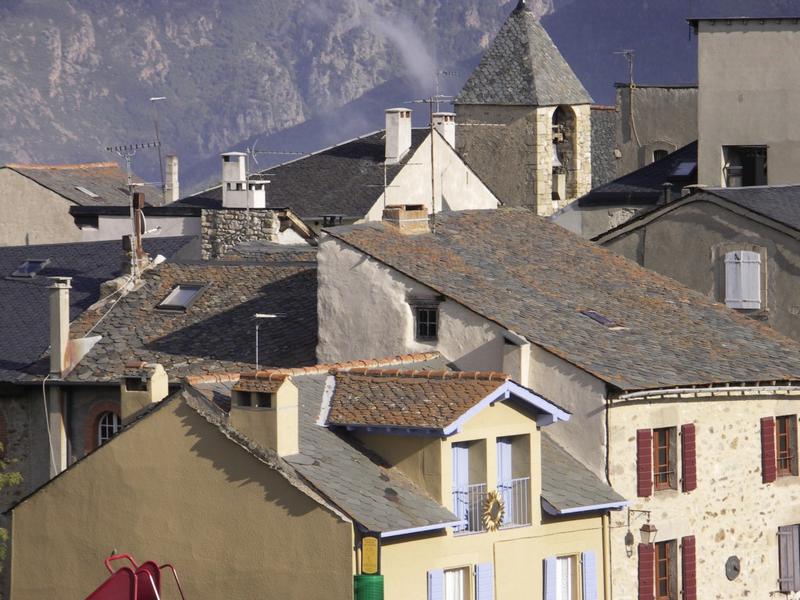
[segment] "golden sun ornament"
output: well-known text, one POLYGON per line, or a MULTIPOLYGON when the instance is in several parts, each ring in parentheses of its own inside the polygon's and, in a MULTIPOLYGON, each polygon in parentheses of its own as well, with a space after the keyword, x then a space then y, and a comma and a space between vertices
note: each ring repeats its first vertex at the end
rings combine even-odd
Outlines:
POLYGON ((486 495, 483 505, 483 523, 487 531, 496 531, 502 524, 505 511, 504 503, 500 493, 496 490, 491 490, 486 495))

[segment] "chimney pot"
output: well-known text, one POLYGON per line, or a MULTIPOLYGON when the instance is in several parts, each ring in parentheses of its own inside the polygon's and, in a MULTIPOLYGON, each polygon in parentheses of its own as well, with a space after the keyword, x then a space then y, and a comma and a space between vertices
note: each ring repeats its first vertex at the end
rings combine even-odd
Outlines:
POLYGON ((166 160, 165 191, 165 202, 170 203, 175 202, 180 199, 179 172, 179 163, 177 155, 167 155, 166 160))
POLYGON ((434 127, 445 140, 453 147, 455 147, 456 139, 456 132, 455 113, 445 112, 438 112, 433 114, 433 119, 434 127))
POLYGON ((386 111, 385 146, 385 159, 388 164, 397 164, 411 148, 412 136, 411 110, 406 108, 393 108, 386 111))
POLYGON ((140 361, 132 360, 125 363, 125 370, 120 383, 121 415, 123 424, 127 424, 151 405, 159 402, 169 395, 168 377, 162 365, 156 363, 151 364, 140 361))
POLYGON ((71 287, 71 277, 50 277, 51 284, 49 288, 50 328, 50 374, 59 378, 63 377, 67 369, 68 363, 67 350, 68 352, 70 315, 69 294, 71 287))
POLYGON ((248 179, 246 169, 246 154, 239 152, 222 153, 222 184, 223 208, 266 209, 266 186, 269 182, 268 180, 255 178, 248 179))

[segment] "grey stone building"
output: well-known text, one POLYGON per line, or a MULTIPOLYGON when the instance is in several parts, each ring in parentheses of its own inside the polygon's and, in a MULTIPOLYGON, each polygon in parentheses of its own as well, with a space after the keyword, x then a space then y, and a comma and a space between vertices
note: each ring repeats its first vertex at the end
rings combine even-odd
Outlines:
POLYGON ((466 161, 505 205, 530 207, 538 214, 546 216, 588 191, 591 186, 591 109, 592 99, 524 0, 520 0, 454 102, 458 129, 457 148, 466 161))
POLYGON ((648 268, 674 279, 716 301, 727 305, 754 319, 767 323, 784 335, 800 340, 800 186, 701 189, 670 203, 644 212, 632 220, 596 238, 598 243, 648 268))

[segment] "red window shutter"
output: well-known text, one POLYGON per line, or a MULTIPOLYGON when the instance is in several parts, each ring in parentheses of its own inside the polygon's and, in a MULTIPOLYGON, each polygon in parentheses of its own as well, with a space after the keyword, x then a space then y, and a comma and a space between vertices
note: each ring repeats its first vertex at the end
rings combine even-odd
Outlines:
POLYGON ((697 486, 696 453, 695 436, 695 424, 686 424, 681 426, 681 452, 682 474, 682 488, 684 492, 689 492, 695 490, 697 486))
POLYGON ((654 600, 655 551, 654 544, 638 544, 638 600, 654 600))
POLYGON ((638 430, 636 438, 637 446, 637 495, 640 497, 649 497, 652 493, 652 487, 653 483, 652 478, 652 430, 638 430))
POLYGON ((761 436, 762 458, 762 479, 764 483, 775 482, 777 475, 776 455, 775 440, 775 421, 773 417, 766 417, 761 419, 761 436))
POLYGON ((687 536, 682 538, 681 544, 682 556, 682 581, 683 593, 682 600, 697 600, 696 577, 696 545, 694 536, 687 536))

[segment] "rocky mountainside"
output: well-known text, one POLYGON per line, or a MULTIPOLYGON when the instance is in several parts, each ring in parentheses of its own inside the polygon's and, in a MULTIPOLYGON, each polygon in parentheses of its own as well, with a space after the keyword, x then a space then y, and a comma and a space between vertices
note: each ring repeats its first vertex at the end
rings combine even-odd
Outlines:
MULTIPOLYGON (((105 146, 153 139, 153 114, 157 106, 164 149, 181 155, 185 187, 214 175, 216 153, 258 138, 264 148, 305 151, 381 127, 381 109, 431 92, 435 70, 456 65, 457 77, 443 77, 442 87, 454 93, 517 0, 250 0, 242 3, 213 0, 3 0, 0 9, 0 161, 74 162, 109 158, 105 146), (162 96, 167 99, 153 104, 148 98, 162 96)), ((742 12, 750 9, 743 0, 626 0, 529 0, 596 101, 610 102, 613 80, 625 79, 626 65, 612 52, 622 47, 637 48, 637 70, 642 80, 689 81, 695 78, 694 50, 684 18, 715 1, 714 10, 742 12)), ((756 0, 759 12, 794 13, 796 0, 756 0)), ((150 179, 157 178, 155 152, 137 155, 134 167, 150 179)))

